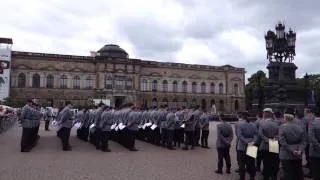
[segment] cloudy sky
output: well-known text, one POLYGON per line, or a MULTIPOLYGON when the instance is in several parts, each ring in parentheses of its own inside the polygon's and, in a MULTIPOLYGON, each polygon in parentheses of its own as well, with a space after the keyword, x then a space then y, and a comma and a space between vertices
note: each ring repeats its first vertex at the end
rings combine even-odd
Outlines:
POLYGON ((297 54, 295 62, 299 68, 297 72, 297 76, 302 76, 305 72, 314 73, 318 72, 320 53, 320 19, 319 2, 314 0, 189 0, 59 0, 9 0, 0 2, 0 10, 2 14, 0 18, 0 37, 6 37, 13 38, 14 43, 13 50, 82 55, 89 55, 89 51, 96 50, 109 43, 118 44, 128 52, 130 57, 150 60, 215 65, 223 65, 228 64, 238 67, 246 68, 248 77, 259 69, 265 70, 267 64, 265 47, 264 34, 268 29, 274 29, 275 24, 280 20, 297 31, 297 54))

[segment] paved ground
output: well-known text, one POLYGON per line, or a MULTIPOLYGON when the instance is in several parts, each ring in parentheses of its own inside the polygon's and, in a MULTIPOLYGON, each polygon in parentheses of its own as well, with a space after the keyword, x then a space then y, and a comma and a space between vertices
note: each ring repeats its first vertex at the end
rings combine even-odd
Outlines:
POLYGON ((62 151, 60 142, 55 135, 55 131, 45 132, 42 125, 40 132, 41 138, 38 145, 29 153, 20 153, 19 145, 21 134, 21 128, 17 125, 6 133, 0 135, 0 180, 87 180, 159 180, 193 180, 197 179, 202 180, 234 180, 239 177, 234 173, 235 165, 235 154, 234 145, 231 151, 232 161, 232 174, 216 175, 214 172, 217 166, 217 155, 214 145, 216 132, 215 127, 216 122, 211 122, 210 127, 209 145, 211 149, 206 149, 198 148, 192 151, 185 151, 181 150, 171 151, 139 141, 136 142, 136 147, 140 150, 137 152, 131 152, 114 142, 110 142, 111 153, 104 153, 96 150, 91 144, 81 141, 75 137, 75 130, 72 131, 71 144, 73 147, 73 151, 69 152, 62 151))

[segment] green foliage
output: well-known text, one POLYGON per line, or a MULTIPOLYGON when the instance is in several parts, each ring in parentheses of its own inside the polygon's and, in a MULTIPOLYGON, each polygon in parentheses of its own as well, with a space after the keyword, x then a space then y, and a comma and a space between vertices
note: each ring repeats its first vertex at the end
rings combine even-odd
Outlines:
POLYGON ((9 98, 5 98, 3 102, 1 102, 1 104, 15 108, 23 107, 25 105, 26 101, 22 100, 15 99, 11 97, 7 97, 9 98))
POLYGON ((259 75, 261 79, 261 84, 262 88, 266 85, 267 81, 266 73, 265 73, 261 70, 260 70, 255 73, 251 75, 252 76, 248 78, 248 85, 247 83, 245 87, 246 105, 246 109, 249 110, 251 109, 255 93, 255 89, 257 88, 258 84, 258 79, 259 75))

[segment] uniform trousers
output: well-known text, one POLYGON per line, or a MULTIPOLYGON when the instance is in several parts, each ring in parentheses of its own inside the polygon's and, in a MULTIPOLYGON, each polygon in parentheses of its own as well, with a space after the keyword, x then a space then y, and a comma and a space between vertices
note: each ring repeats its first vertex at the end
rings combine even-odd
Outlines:
POLYGON ((180 144, 184 142, 184 129, 182 128, 176 128, 174 131, 174 144, 178 146, 179 148, 180 146, 180 144))
POLYGON ((277 180, 277 175, 278 173, 280 160, 279 159, 279 154, 268 152, 270 151, 261 151, 261 155, 264 167, 263 170, 263 174, 264 180, 269 180, 270 177, 273 180, 277 180))
POLYGON ((320 180, 320 172, 319 168, 320 166, 320 157, 310 157, 310 167, 312 174, 312 176, 314 180, 320 180))
POLYGON ((195 145, 194 142, 194 131, 185 131, 186 138, 185 143, 185 147, 188 147, 188 145, 192 145, 191 146, 193 149, 195 145))
POLYGON ((156 145, 160 145, 161 136, 160 133, 160 128, 158 127, 153 130, 154 136, 154 142, 156 145))
POLYGON ((311 145, 307 144, 304 153, 305 151, 305 157, 307 164, 306 163, 307 168, 311 169, 310 168, 310 164, 309 153, 309 146, 311 145))
POLYGON ((60 131, 59 134, 60 136, 59 137, 61 138, 62 146, 64 150, 69 148, 70 147, 69 140, 71 128, 63 127, 58 131, 60 131))
POLYGON ((281 160, 284 176, 283 180, 303 180, 304 178, 304 176, 302 166, 302 161, 301 159, 299 160, 281 160))
POLYGON ((22 130, 21 145, 21 151, 27 151, 31 149, 32 147, 31 148, 32 142, 32 140, 33 136, 32 138, 33 133, 32 135, 33 128, 23 128, 22 130))
POLYGON ((254 179, 254 178, 256 174, 255 163, 255 159, 251 157, 246 155, 246 151, 237 151, 237 159, 239 166, 239 168, 240 180, 245 180, 245 176, 246 170, 250 175, 250 179, 254 179))
POLYGON ((194 134, 195 132, 194 137, 194 144, 197 146, 199 146, 200 137, 201 131, 201 129, 199 128, 195 128, 194 134))
POLYGON ((217 148, 218 156, 218 171, 222 172, 223 166, 223 160, 225 160, 226 165, 226 169, 229 170, 230 170, 231 166, 230 153, 230 145, 229 147, 221 148, 217 148))
POLYGON ((101 147, 101 150, 106 150, 110 147, 108 146, 109 136, 110 132, 108 131, 102 131, 100 132, 101 136, 101 145, 100 143, 101 147))
POLYGON ((167 141, 167 147, 170 148, 172 147, 172 145, 174 134, 174 130, 167 130, 167 138, 168 136, 167 141))
POLYGON ((45 120, 45 130, 48 131, 49 129, 50 120, 45 120))
POLYGON ((261 169, 261 165, 262 159, 261 151, 259 149, 257 153, 256 164, 256 169, 259 170, 261 169))
POLYGON ((167 129, 165 128, 161 128, 161 145, 165 146, 167 143, 167 129))
POLYGON ((137 131, 133 130, 130 130, 128 129, 127 133, 128 131, 127 143, 127 147, 130 149, 135 148, 135 142, 137 131))
POLYGON ((103 144, 102 139, 103 141, 103 133, 101 129, 100 128, 96 128, 95 133, 96 137, 95 142, 96 149, 100 149, 102 144, 103 144))
POLYGON ((202 147, 208 147, 208 142, 209 130, 202 130, 201 135, 201 143, 202 147))

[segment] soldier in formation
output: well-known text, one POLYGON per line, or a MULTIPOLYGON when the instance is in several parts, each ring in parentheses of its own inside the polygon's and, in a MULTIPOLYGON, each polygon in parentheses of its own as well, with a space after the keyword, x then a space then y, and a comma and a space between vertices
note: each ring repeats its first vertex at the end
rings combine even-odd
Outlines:
POLYGON ((36 146, 37 141, 39 138, 38 132, 40 123, 40 118, 41 120, 42 115, 39 108, 38 109, 37 101, 35 100, 31 100, 31 98, 23 108, 22 108, 19 119, 20 119, 22 127, 21 148, 21 152, 30 152, 32 148, 36 146))

